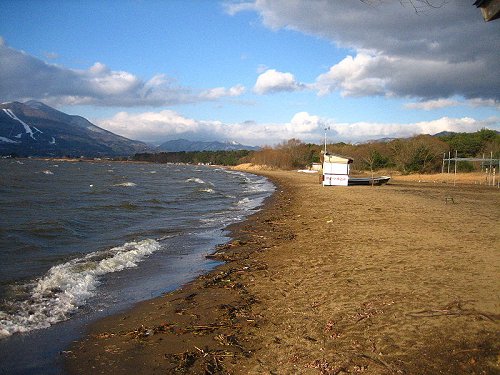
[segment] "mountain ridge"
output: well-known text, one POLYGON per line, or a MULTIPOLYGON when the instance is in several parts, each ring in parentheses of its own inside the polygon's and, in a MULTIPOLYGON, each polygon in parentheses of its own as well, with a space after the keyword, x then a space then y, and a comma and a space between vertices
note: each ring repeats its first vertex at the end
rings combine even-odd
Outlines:
POLYGON ((222 142, 218 141, 191 141, 184 139, 177 139, 164 142, 156 148, 157 151, 168 152, 179 152, 186 151, 184 152, 207 151, 227 151, 250 150, 259 150, 260 148, 255 146, 251 146, 243 145, 237 142, 231 141, 222 142))
POLYGON ((93 157, 108 156, 112 157, 121 156, 127 156, 139 152, 151 151, 153 149, 143 142, 128 139, 101 128, 81 116, 66 114, 38 101, 30 101, 23 103, 14 101, 0 104, 0 155, 37 156, 82 156, 93 157))

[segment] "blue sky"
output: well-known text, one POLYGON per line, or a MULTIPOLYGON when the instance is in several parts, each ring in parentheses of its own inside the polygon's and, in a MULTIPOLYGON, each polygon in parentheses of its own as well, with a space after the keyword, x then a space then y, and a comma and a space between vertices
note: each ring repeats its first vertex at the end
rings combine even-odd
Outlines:
POLYGON ((500 48, 500 21, 484 23, 478 9, 461 1, 432 0, 438 8, 422 7, 417 13, 410 3, 370 1, 274 0, 236 1, 182 0, 176 1, 17 1, 0 0, 0 102, 38 99, 68 113, 82 115, 101 127, 130 138, 158 143, 170 139, 185 138, 195 140, 232 140, 251 145, 272 145, 292 137, 319 144, 327 127, 329 140, 358 142, 373 139, 444 131, 474 131, 484 127, 499 130, 500 75, 497 68, 500 48))

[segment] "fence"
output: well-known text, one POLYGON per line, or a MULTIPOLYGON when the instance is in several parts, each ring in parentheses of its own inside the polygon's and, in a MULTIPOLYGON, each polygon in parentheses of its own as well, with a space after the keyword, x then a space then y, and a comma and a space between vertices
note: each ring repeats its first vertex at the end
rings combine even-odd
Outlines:
POLYGON ((485 172, 485 184, 489 186, 495 186, 500 189, 500 178, 496 177, 497 170, 500 174, 500 159, 494 159, 492 151, 489 158, 485 158, 484 153, 482 158, 470 158, 458 157, 458 153, 459 152, 455 151, 455 157, 451 157, 451 151, 448 152, 448 157, 446 157, 446 153, 443 154, 443 160, 442 169, 441 173, 445 173, 446 166, 447 168, 447 173, 450 174, 450 168, 453 161, 454 177, 454 186, 456 183, 456 179, 457 169, 458 163, 462 161, 471 162, 481 162, 481 172, 485 172))

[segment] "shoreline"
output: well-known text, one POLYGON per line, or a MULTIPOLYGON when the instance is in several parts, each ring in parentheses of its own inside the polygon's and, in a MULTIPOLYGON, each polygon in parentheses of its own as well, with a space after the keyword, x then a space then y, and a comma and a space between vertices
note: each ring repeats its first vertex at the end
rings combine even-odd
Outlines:
POLYGON ((371 374, 401 373, 489 373, 500 369, 499 298, 500 282, 496 274, 500 261, 494 245, 500 236, 498 226, 500 195, 498 190, 482 186, 454 187, 447 184, 424 184, 395 180, 383 187, 324 188, 317 184, 317 176, 279 171, 247 171, 268 177, 277 188, 262 210, 229 227, 231 242, 219 248, 213 257, 227 262, 172 293, 141 303, 130 310, 97 322, 84 340, 74 344, 65 357, 68 373, 192 373, 342 373, 366 371, 371 374), (454 197, 453 205, 444 200, 450 195, 454 197))
MULTIPOLYGON (((276 206, 284 208, 286 192, 282 190, 279 181, 260 171, 240 170, 249 173, 264 176, 270 180, 276 188, 275 192, 264 200, 262 207, 256 212, 248 216, 242 222, 230 224, 225 230, 230 241, 213 248, 206 258, 212 260, 223 262, 211 270, 174 290, 161 296, 140 302, 125 311, 102 318, 90 325, 83 339, 76 342, 64 353, 65 370, 72 374, 87 374, 98 370, 93 360, 96 354, 93 347, 101 344, 102 340, 108 341, 104 350, 112 356, 123 353, 121 349, 114 350, 118 345, 111 343, 115 337, 129 336, 138 341, 160 332, 171 332, 176 336, 162 345, 164 359, 169 357, 173 365, 167 367, 174 371, 188 370, 193 373, 202 372, 212 366, 218 366, 211 357, 209 361, 199 361, 196 367, 192 367, 193 356, 188 352, 205 333, 218 334, 222 341, 235 339, 232 334, 236 319, 239 323, 254 324, 254 319, 242 319, 236 316, 256 301, 240 296, 247 294, 243 286, 230 280, 231 276, 252 268, 258 269, 260 265, 250 265, 246 262, 254 252, 262 251, 269 247, 254 233, 256 229, 251 228, 264 219, 266 212, 276 206), (158 321, 158 316, 148 317, 151 309, 166 309, 160 317, 169 316, 170 320, 160 318, 160 323, 145 325, 146 321, 158 321), (200 305, 207 305, 202 314, 192 314, 200 305), (216 296, 210 292, 214 288, 222 288, 223 292, 216 296), (209 310, 219 302, 222 310, 214 312, 209 310), (187 321, 194 318, 197 323, 187 321)), ((155 364, 138 367, 134 357, 133 361, 114 366, 115 362, 103 362, 102 373, 129 373, 133 371, 148 374, 156 368, 155 364)), ((251 355, 239 343, 221 355, 236 358, 251 355)), ((201 340, 195 348, 204 359, 206 352, 214 351, 221 352, 201 340)))

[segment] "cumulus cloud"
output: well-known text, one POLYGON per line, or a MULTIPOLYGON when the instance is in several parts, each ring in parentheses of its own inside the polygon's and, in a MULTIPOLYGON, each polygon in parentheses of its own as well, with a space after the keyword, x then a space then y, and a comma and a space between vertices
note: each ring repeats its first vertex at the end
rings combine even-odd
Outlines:
POLYGON ((260 94, 275 93, 285 91, 297 91, 303 89, 304 85, 296 81, 296 80, 293 74, 276 71, 275 69, 269 69, 264 72, 258 76, 257 80, 254 87, 254 93, 260 94))
POLYGON ((412 136, 418 134, 434 134, 442 131, 471 132, 484 128, 499 129, 499 118, 494 118, 479 120, 467 117, 459 118, 443 117, 435 120, 412 123, 395 123, 365 122, 341 123, 329 118, 324 118, 304 112, 298 112, 291 117, 290 121, 283 123, 258 123, 254 121, 247 121, 240 123, 224 123, 220 121, 192 119, 172 110, 163 111, 134 114, 126 112, 121 112, 108 119, 103 119, 95 122, 100 126, 115 133, 134 139, 159 143, 168 140, 182 138, 210 140, 233 140, 250 145, 273 145, 292 138, 296 138, 306 142, 321 143, 324 135, 324 129, 329 128, 329 141, 334 142, 359 142, 388 137, 392 138, 412 136))
POLYGON ((399 2, 373 1, 368 4, 362 1, 256 0, 232 8, 232 15, 238 11, 249 10, 258 12, 264 25, 272 29, 284 28, 322 37, 355 52, 353 56, 349 56, 339 62, 334 62, 328 72, 318 78, 317 87, 319 94, 326 94, 338 89, 345 96, 389 95, 420 98, 430 100, 458 95, 467 98, 500 99, 500 76, 496 70, 500 45, 500 22, 485 24, 478 10, 469 3, 443 1, 440 8, 419 8, 421 14, 416 14, 414 9, 399 2))
POLYGON ((0 97, 4 100, 22 100, 33 99, 42 100, 53 105, 85 104, 103 106, 162 106, 216 100, 226 96, 238 96, 244 92, 244 86, 237 85, 228 89, 223 87, 197 92, 191 89, 176 85, 175 81, 162 74, 158 74, 147 80, 143 80, 129 72, 111 70, 104 64, 97 62, 86 70, 71 69, 47 63, 24 52, 10 48, 1 38, 0 43, 0 89, 0 97))
POLYGON ((240 123, 225 123, 215 120, 198 120, 186 117, 173 110, 164 110, 157 112, 148 112, 136 114, 125 112, 120 112, 110 118, 97 120, 96 124, 105 129, 128 138, 157 143, 171 139, 183 138, 210 140, 228 139, 251 145, 275 144, 290 138, 298 138, 310 141, 316 141, 320 140, 314 133, 320 124, 320 118, 302 111, 294 115, 289 123, 270 123, 260 124, 253 121, 247 121, 240 123))
POLYGON ((316 81, 316 86, 319 95, 325 95, 340 89, 342 96, 358 96, 383 95, 386 91, 386 86, 388 82, 389 72, 384 72, 387 74, 373 74, 373 66, 380 65, 381 61, 386 58, 379 56, 371 56, 365 53, 359 53, 356 57, 348 56, 336 65, 332 66, 328 72, 319 76, 316 81))
POLYGON ((98 120, 97 124, 103 128, 131 139, 137 139, 145 141, 151 141, 160 140, 180 134, 195 134, 201 131, 200 122, 195 120, 184 117, 172 110, 165 110, 157 112, 148 112, 136 114, 132 114, 127 112, 120 112, 116 114, 111 118, 107 119, 98 120))
POLYGON ((319 117, 314 115, 310 115, 309 113, 305 112, 299 112, 294 115, 291 120, 289 124, 287 124, 287 130, 298 134, 301 133, 310 133, 315 131, 321 127, 321 121, 319 117))

